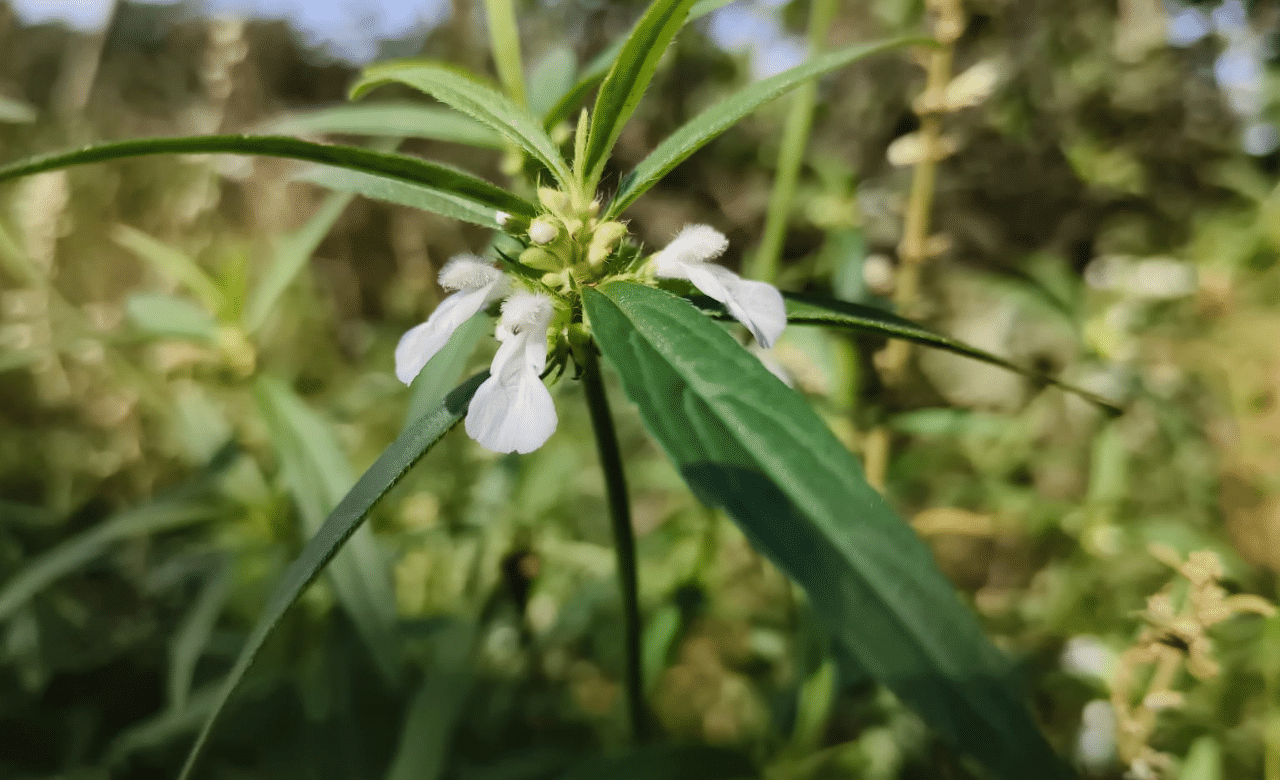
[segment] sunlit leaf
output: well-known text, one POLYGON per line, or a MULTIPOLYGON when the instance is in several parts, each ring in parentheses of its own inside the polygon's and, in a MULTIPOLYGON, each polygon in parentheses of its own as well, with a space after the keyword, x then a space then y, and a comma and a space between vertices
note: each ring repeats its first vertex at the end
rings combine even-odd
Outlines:
POLYGON ((634 283, 613 282, 583 291, 585 312, 603 354, 615 368, 644 422, 698 498, 707 506, 724 508, 757 548, 805 589, 839 656, 846 654, 918 712, 934 728, 1005 780, 1070 777, 1035 725, 1009 660, 987 641, 978 622, 936 566, 928 548, 865 481, 860 465, 798 394, 788 388, 720 327, 679 297, 634 283))
MULTIPOLYGON (((362 77, 352 88, 352 97, 357 98, 378 86, 389 83, 401 83, 424 92, 495 130, 543 164, 566 186, 573 181, 573 177, 555 145, 536 119, 527 111, 491 87, 463 73, 444 65, 422 61, 402 61, 375 65, 366 69, 362 77)), ((513 213, 523 213, 518 210, 504 209, 513 213)))
MULTIPOLYGON (((583 103, 588 95, 604 78, 617 58, 627 39, 618 38, 612 45, 607 47, 581 70, 578 81, 560 92, 552 105, 540 114, 544 116, 544 126, 550 128, 570 117, 583 103)), ((703 17, 728 4, 734 0, 698 0, 688 11, 686 23, 703 17)))
POLYGON ((608 210, 610 217, 619 214, 637 198, 693 153, 764 104, 779 97, 809 80, 877 53, 910 44, 929 44, 928 40, 901 38, 868 44, 855 45, 818 56, 806 63, 745 87, 704 110, 665 139, 623 179, 620 187, 608 210))
POLYGON ((120 223, 112 229, 111 237, 118 244, 130 250, 150 264, 163 275, 182 284, 197 297, 209 312, 219 312, 223 303, 223 296, 217 285, 194 259, 177 249, 141 231, 120 223))
POLYGON ((501 136, 473 119, 447 108, 406 103, 368 103, 355 105, 343 104, 313 111, 287 115, 273 120, 261 127, 264 133, 290 135, 325 133, 401 138, 418 138, 495 149, 504 148, 501 136))
POLYGON ((454 196, 441 190, 403 181, 347 170, 324 167, 317 167, 297 175, 297 179, 340 192, 349 192, 389 203, 432 212, 449 218, 497 230, 496 211, 471 200, 454 196))
POLYGON ((600 173, 622 128, 635 110, 655 72, 658 63, 671 41, 683 25, 693 0, 655 0, 636 24, 604 79, 591 116, 591 123, 585 156, 580 173, 590 182, 598 181, 600 173))

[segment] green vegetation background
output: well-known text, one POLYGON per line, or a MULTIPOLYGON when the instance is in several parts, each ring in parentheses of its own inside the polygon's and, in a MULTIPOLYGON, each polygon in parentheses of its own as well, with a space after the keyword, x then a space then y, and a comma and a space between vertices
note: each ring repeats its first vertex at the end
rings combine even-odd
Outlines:
MULTIPOLYGON (((1004 647, 1021 660, 1034 709, 1062 753, 1076 752, 1086 703, 1108 697, 1108 666, 1139 634, 1138 610, 1173 576, 1148 545, 1219 553, 1228 590, 1274 596, 1280 561, 1280 345, 1277 156, 1251 158, 1238 151, 1239 125, 1210 76, 1218 42, 1168 48, 1157 3, 976 1, 957 49, 957 68, 994 60, 1002 76, 990 101, 946 118, 955 153, 941 164, 933 221, 951 245, 926 267, 918 315, 953 336, 1127 401, 1127 414, 1110 422, 1081 402, 986 365, 919 351, 905 380, 883 381, 876 372, 877 343, 793 327, 773 356, 856 453, 876 428, 891 437, 885 489, 1004 647), (1091 674, 1079 648, 1100 652, 1091 674)), ((3 189, 0 222, 0 779, 170 777, 272 583, 328 509, 406 421, 411 395, 392 376, 393 345, 439 301, 433 275, 451 254, 484 248, 485 232, 399 207, 337 198, 291 178, 298 166, 264 159, 153 158, 43 175, 3 189), (307 264, 254 334, 227 327, 290 259, 307 264), (193 291, 182 255, 214 281, 193 291)), ((802 597, 724 521, 696 505, 625 403, 617 400, 640 541, 646 672, 654 715, 672 742, 723 750, 646 754, 647 775, 579 761, 624 745, 618 608, 603 493, 579 388, 565 382, 557 392, 562 431, 530 457, 494 457, 455 432, 391 493, 341 571, 317 583, 288 617, 215 732, 201 771, 209 778, 553 778, 575 765, 581 777, 740 777, 753 765, 775 778, 977 777, 886 693, 831 673, 802 597)), ((0 160, 100 139, 250 130, 289 112, 341 102, 356 71, 308 59, 279 24, 161 23, 164 9, 122 4, 107 36, 81 38, 54 27, 24 29, 0 6, 0 93, 38 109, 0 127, 0 160)), ((917 124, 910 106, 924 79, 906 53, 876 58, 823 81, 783 253, 780 285, 882 303, 883 263, 899 242, 910 171, 887 162, 886 147, 917 124)), ((1280 654, 1274 622, 1242 617, 1216 628, 1217 678, 1179 680, 1186 706, 1162 714, 1153 745, 1219 777, 1280 777, 1280 654)), ((659 247, 687 222, 711 223, 731 237, 730 265, 750 257, 761 236, 788 103, 781 100, 692 157, 628 213, 634 232, 659 247)), ((717 94, 749 77, 745 59, 721 53, 694 26, 681 36, 616 151, 612 179, 717 94)), ((583 63, 627 29, 639 6, 567 1, 520 16, 528 62, 567 43, 583 63)), ((830 34, 834 44, 920 31, 923 9, 908 0, 842 6, 830 34)), ((424 55, 489 70, 480 4, 457 0, 453 19, 420 46, 424 55)), ((502 179, 503 153, 413 140, 402 147, 502 179)), ((1102 758, 1084 766, 1093 777, 1119 777, 1123 768, 1102 758)), ((802 32, 808 4, 785 6, 787 25, 802 32)))

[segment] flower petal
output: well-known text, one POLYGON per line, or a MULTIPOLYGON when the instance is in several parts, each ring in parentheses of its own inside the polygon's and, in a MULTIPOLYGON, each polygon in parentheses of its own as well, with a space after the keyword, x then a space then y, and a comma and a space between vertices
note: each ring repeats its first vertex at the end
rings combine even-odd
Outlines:
POLYGON ((762 347, 769 348, 784 330, 787 324, 785 306, 781 293, 774 286, 764 282, 743 279, 727 269, 712 265, 688 265, 687 272, 689 281, 703 293, 725 305, 731 315, 748 328, 762 347))
POLYGON ((657 253, 652 259, 655 274, 661 278, 687 279, 689 270, 688 265, 701 263, 718 258, 728 248, 728 239, 722 233, 707 225, 695 224, 685 226, 666 247, 657 253))
POLYGON ((468 436, 494 452, 524 454, 537 449, 547 440, 557 427, 558 419, 552 397, 539 376, 545 361, 545 332, 515 333, 502 343, 493 362, 491 375, 477 390, 470 404, 465 423, 468 436))
POLYGON ((406 385, 410 384, 427 363, 448 341, 455 330, 491 302, 493 293, 498 284, 492 283, 483 287, 464 290, 451 295, 442 300, 426 321, 411 329, 402 336, 395 351, 395 365, 397 378, 406 385))

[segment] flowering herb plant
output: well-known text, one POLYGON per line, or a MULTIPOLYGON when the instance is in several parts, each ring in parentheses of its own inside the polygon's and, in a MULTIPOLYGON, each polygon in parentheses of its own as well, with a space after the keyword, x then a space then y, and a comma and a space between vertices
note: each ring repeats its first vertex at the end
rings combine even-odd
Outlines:
MULTIPOLYGON (((0 180, 65 166, 159 153, 225 152, 294 158, 323 165, 307 177, 323 186, 417 207, 500 231, 490 253, 457 255, 440 270, 439 283, 449 293, 426 321, 405 333, 395 352, 395 374, 406 385, 438 363, 432 358, 469 348, 454 337, 462 325, 496 310, 498 350, 488 371, 465 380, 391 444, 340 502, 279 583, 222 688, 186 763, 187 776, 214 722, 280 618, 355 532, 377 501, 458 421, 478 444, 500 453, 531 453, 555 434, 557 415, 551 384, 579 379, 584 385, 608 492, 626 620, 627 698, 633 735, 643 741, 647 728, 639 654, 642 624, 637 592, 634 542, 623 468, 603 379, 600 356, 611 365, 651 433, 700 502, 727 512, 762 554, 805 589, 841 666, 889 687, 936 731, 1005 780, 1070 776, 1038 730, 1008 659, 986 639, 977 620, 936 567, 927 548, 864 480, 859 463, 800 396, 781 381, 716 320, 736 319, 761 347, 769 347, 789 325, 826 325, 902 338, 1013 368, 1010 364, 879 310, 783 293, 768 283, 746 279, 717 264, 729 242, 714 225, 688 225, 656 252, 634 241, 622 216, 630 205, 677 165, 754 109, 816 77, 887 49, 927 41, 899 40, 837 49, 716 102, 664 140, 608 194, 602 186, 611 150, 673 38, 686 21, 723 3, 655 0, 625 39, 583 70, 576 85, 538 116, 527 109, 515 40, 495 47, 506 92, 437 62, 407 61, 372 66, 353 89, 357 97, 384 83, 408 85, 459 111, 471 137, 491 146, 494 132, 526 159, 530 180, 506 189, 454 168, 405 155, 279 136, 219 136, 136 140, 102 145, 25 161, 0 169, 0 180), (567 158, 548 130, 569 118, 598 86, 594 105, 580 112, 567 158)), ((388 131, 410 136, 422 128, 398 127, 388 131)))

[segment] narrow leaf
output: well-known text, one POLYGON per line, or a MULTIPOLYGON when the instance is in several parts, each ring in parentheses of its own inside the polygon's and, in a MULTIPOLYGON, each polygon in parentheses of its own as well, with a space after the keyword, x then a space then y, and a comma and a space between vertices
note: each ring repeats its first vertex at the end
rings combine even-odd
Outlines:
POLYGON ((193 258, 141 231, 123 224, 117 224, 111 232, 111 239, 150 264, 163 275, 183 285, 201 301, 207 311, 216 312, 221 310, 223 303, 222 291, 193 258))
MULTIPOLYGON (((885 337, 900 339, 953 353, 998 366, 1022 375, 1038 383, 1054 386, 1087 400, 1111 415, 1118 415, 1123 411, 1106 399, 1086 390, 1053 378, 957 340, 937 333, 908 319, 874 307, 843 301, 784 292, 789 324, 834 326, 885 337)), ((691 301, 699 308, 718 319, 731 319, 721 304, 701 296, 691 301)))
MULTIPOLYGON (((578 82, 571 87, 564 88, 550 108, 539 114, 544 114, 544 127, 549 129, 574 114, 583 103, 588 95, 606 76, 627 39, 619 39, 605 49, 583 68, 578 82)), ((734 0, 700 0, 689 9, 686 24, 709 14, 728 4, 734 0)))
POLYGON ((491 51, 499 76, 508 96, 518 105, 522 106, 526 105, 523 65, 520 42, 513 0, 484 0, 490 37, 491 51))
POLYGON ((304 181, 340 192, 348 192, 394 204, 431 212, 450 218, 495 229, 499 227, 496 221, 496 211, 477 202, 456 196, 441 190, 417 184, 359 172, 325 167, 316 167, 296 176, 297 180, 304 181))
MULTIPOLYGON (((255 384, 254 394, 273 443, 285 482, 299 512, 305 532, 309 536, 319 531, 326 517, 357 480, 331 426, 292 391, 286 383, 271 377, 260 377, 255 384)), ((330 562, 327 573, 335 594, 367 647, 385 681, 390 685, 398 682, 402 665, 394 604, 394 591, 390 569, 377 541, 366 526, 352 532, 344 547, 330 562)))
POLYGON ((212 315, 185 299, 158 293, 144 293, 131 296, 126 303, 126 311, 134 325, 152 335, 209 342, 217 337, 217 324, 212 315))
POLYGON ((342 104, 322 109, 283 116, 262 126, 261 131, 269 134, 296 135, 324 133, 402 138, 414 138, 455 143, 485 148, 500 149, 504 146, 501 136, 485 126, 451 109, 399 102, 395 103, 342 104))
POLYGON ((628 395, 638 406, 645 423, 702 503, 726 510, 758 549, 805 589, 840 658, 845 653, 920 713, 932 727, 983 762, 1002 780, 1070 777, 1037 728, 1025 704, 1010 662, 985 637, 979 624, 934 563, 929 549, 867 484, 860 466, 810 407, 722 329, 677 296, 633 283, 615 282, 584 290, 584 307, 602 352, 616 368, 628 395))
POLYGON ((684 23, 693 0, 655 0, 634 27, 601 85, 592 114, 585 162, 579 173, 592 183, 596 182, 623 127, 634 111, 653 76, 659 60, 684 23))
POLYGON ((264 326, 270 313, 286 290, 309 263, 316 249, 353 197, 347 193, 339 193, 330 196, 299 230, 285 237, 276 244, 273 258, 265 274, 252 290, 241 321, 249 333, 256 333, 264 326))
POLYGON ((318 143, 280 136, 218 135, 138 139, 107 143, 26 159, 0 168, 0 182, 44 171, 79 165, 148 155, 218 153, 282 157, 307 161, 425 185, 514 214, 532 215, 537 213, 531 204, 491 183, 459 170, 406 155, 374 151, 358 147, 318 143))
POLYGON ((213 519, 219 514, 220 508, 206 497, 163 500, 118 514, 34 558, 0 586, 0 620, 5 620, 43 589, 105 552, 110 544, 121 539, 166 531, 213 519))
POLYGON ((188 778, 216 720, 259 652, 287 610, 314 580, 363 521, 376 503, 449 429, 461 419, 474 392, 487 376, 486 372, 474 376, 455 389, 441 405, 421 418, 416 425, 402 433, 360 478, 324 522, 277 584, 221 688, 212 709, 205 720, 184 764, 179 780, 188 778))
MULTIPOLYGON (((389 83, 401 83, 424 92, 495 130, 545 165, 564 186, 570 186, 574 179, 554 143, 532 115, 493 88, 447 66, 420 61, 403 61, 370 66, 351 90, 352 97, 357 98, 378 86, 389 83)), ((517 213, 509 208, 504 210, 517 213)))
POLYGON ((670 135, 625 177, 608 211, 610 217, 620 214, 637 198, 689 156, 743 118, 764 104, 783 95, 808 80, 850 64, 868 56, 905 45, 927 45, 932 43, 926 39, 901 38, 876 43, 855 45, 818 56, 806 63, 750 85, 712 105, 670 135))
POLYGON ((169 648, 168 688, 167 692, 169 711, 181 711, 187 707, 197 663, 208 645, 218 618, 231 591, 233 566, 229 560, 222 560, 206 581, 191 609, 175 632, 169 648))

